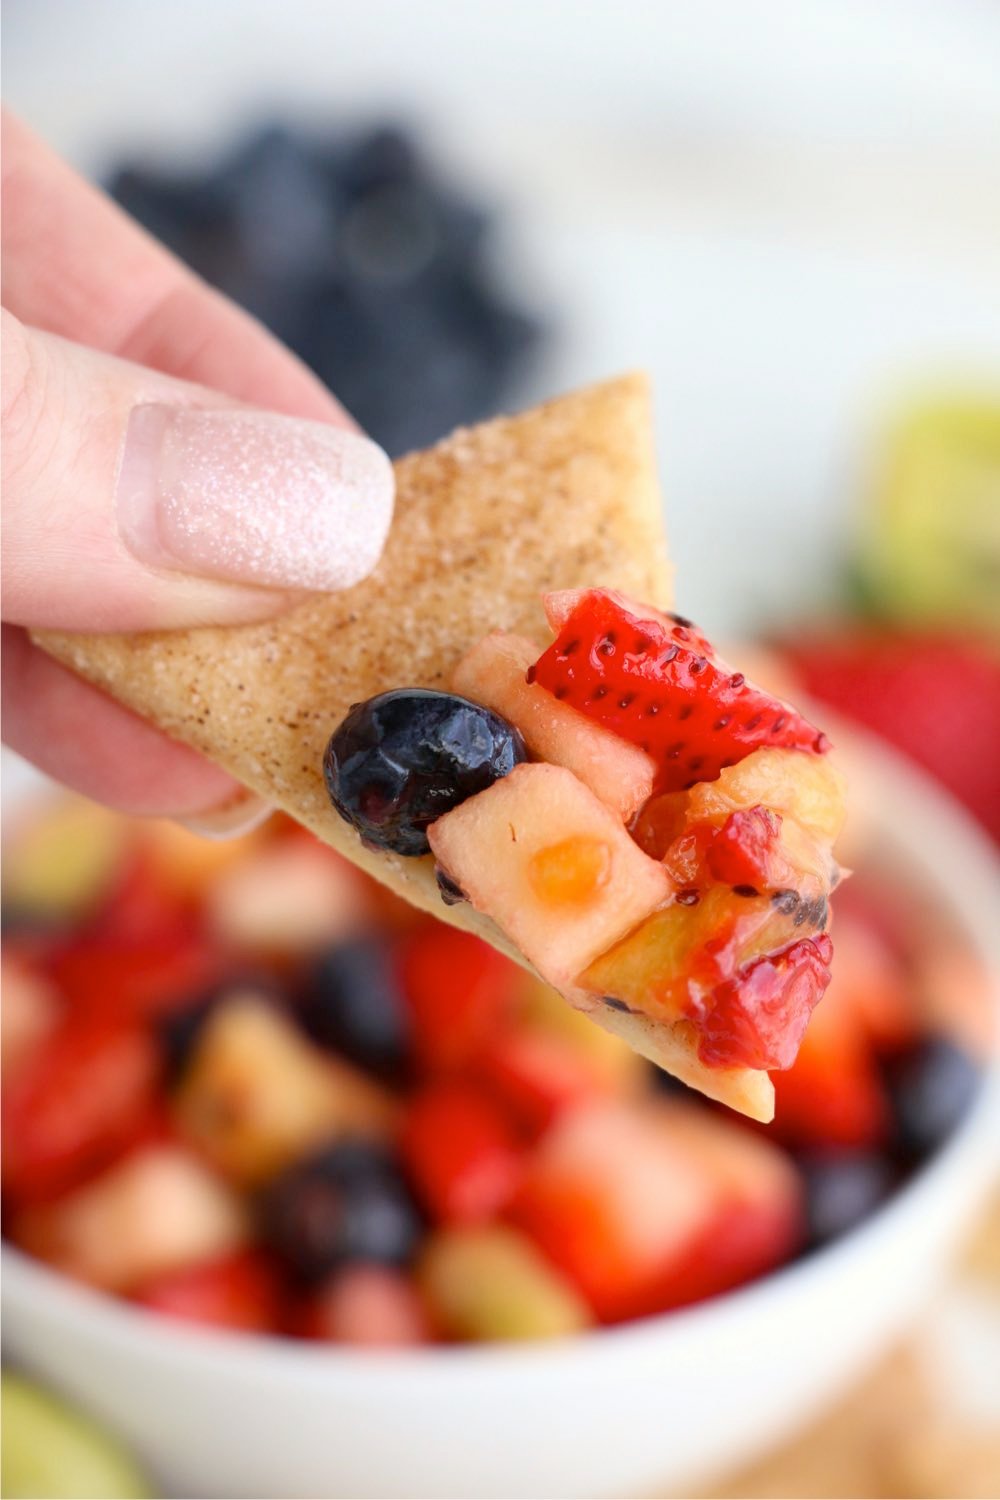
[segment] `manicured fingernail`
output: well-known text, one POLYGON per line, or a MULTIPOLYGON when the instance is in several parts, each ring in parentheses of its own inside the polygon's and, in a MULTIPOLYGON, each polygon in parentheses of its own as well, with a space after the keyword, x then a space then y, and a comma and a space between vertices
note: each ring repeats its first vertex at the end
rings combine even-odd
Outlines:
POLYGON ((152 404, 136 407, 130 416, 118 480, 118 522, 125 543, 144 564, 201 576, 283 589, 334 590, 356 584, 372 570, 384 545, 392 515, 394 488, 392 467, 383 450, 353 431, 253 410, 222 410, 152 404))
POLYGON ((235 797, 220 806, 198 814, 175 819, 180 825, 204 838, 216 841, 234 839, 249 834, 264 823, 274 811, 272 805, 253 794, 247 793, 235 797))

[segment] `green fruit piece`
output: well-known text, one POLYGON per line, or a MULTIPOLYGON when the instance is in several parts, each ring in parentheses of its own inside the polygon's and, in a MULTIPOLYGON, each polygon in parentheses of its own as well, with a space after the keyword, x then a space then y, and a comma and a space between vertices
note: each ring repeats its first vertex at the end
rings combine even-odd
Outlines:
POLYGON ((1000 399, 969 395, 914 406, 892 432, 860 559, 862 575, 882 613, 906 623, 924 624, 936 622, 1000 631, 1000 399))
POLYGON ((30 1497, 76 1500, 125 1500, 152 1495, 148 1482, 126 1451, 96 1424, 24 1378, 5 1371, 0 1386, 3 1433, 0 1485, 5 1500, 26 1500, 30 1497))
POLYGON ((550 1338, 577 1333, 592 1323, 592 1316, 575 1291, 526 1239, 513 1230, 497 1227, 443 1230, 431 1238, 417 1274, 422 1292, 445 1331, 454 1337, 470 1340, 525 1340, 550 1338))
POLYGON ((85 915, 108 891, 121 864, 129 829, 124 819, 83 799, 66 799, 27 823, 13 841, 5 859, 3 896, 5 906, 20 913, 70 920, 85 915))

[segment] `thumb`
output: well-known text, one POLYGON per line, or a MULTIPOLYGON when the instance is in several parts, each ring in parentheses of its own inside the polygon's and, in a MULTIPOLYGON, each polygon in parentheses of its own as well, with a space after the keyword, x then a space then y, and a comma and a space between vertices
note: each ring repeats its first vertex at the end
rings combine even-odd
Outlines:
POLYGON ((360 581, 376 564, 388 531, 393 505, 393 470, 383 450, 354 430, 240 407, 218 394, 121 361, 27 327, 3 312, 3 617, 26 627, 97 631, 166 628, 208 623, 229 624, 261 618, 286 606, 289 591, 340 589, 360 581))

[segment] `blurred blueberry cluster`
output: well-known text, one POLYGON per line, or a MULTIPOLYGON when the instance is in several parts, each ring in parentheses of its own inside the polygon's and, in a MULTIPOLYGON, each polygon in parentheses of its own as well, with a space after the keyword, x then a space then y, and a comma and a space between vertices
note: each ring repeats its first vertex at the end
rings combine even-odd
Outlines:
POLYGON ((506 401, 540 342, 541 324, 508 299, 489 263, 491 215, 442 179, 408 133, 391 126, 315 138, 278 126, 268 126, 204 171, 186 174, 143 164, 128 164, 115 171, 108 186, 119 203, 210 282, 256 315, 303 358, 373 436, 394 455, 434 441, 455 426, 491 415, 506 401))

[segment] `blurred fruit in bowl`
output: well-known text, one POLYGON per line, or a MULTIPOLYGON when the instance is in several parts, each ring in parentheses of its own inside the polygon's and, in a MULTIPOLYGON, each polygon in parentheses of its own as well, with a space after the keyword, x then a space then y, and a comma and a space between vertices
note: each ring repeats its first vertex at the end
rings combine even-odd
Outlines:
MULTIPOLYGON (((44 814, 45 841, 27 823, 6 853, 16 892, 21 847, 33 873, 32 898, 6 909, 3 1135, 4 1231, 19 1247, 67 1275, 184 1324, 379 1348, 482 1339, 535 1339, 651 1315, 723 1294, 839 1237, 876 1211, 952 1132, 974 1097, 990 1029, 989 984, 973 955, 895 868, 867 867, 833 893, 834 970, 793 1068, 775 1071, 778 1116, 766 1132, 691 1095, 479 939, 386 901, 368 879, 279 817, 217 856, 164 829, 101 815, 93 824, 106 855, 100 878, 50 892, 40 841, 58 848, 80 821, 77 805, 56 801, 44 814)), ((692 815, 722 876, 802 886, 793 911, 768 907, 760 920, 793 922, 817 875, 816 837, 830 835, 830 772, 823 770, 782 811, 781 839, 750 818, 769 751, 686 794, 645 832, 676 863, 706 852, 681 848, 692 815)), ((760 902, 738 897, 749 922, 760 902)))
POLYGON ((970 637, 902 633, 848 625, 823 634, 804 632, 785 646, 786 658, 798 675, 801 689, 882 736, 936 776, 1000 841, 1000 649, 990 643, 970 637))
POLYGON ((509 1227, 495 1226, 441 1230, 430 1238, 418 1270, 418 1283, 442 1330, 460 1340, 517 1340, 561 1337, 580 1332, 592 1323, 592 1316, 575 1288, 528 1240, 509 1227))
POLYGON ((107 894, 119 870, 129 840, 127 825, 112 813, 81 798, 67 798, 31 819, 17 831, 17 858, 4 866, 2 887, 5 913, 19 926, 29 923, 51 925, 83 918, 107 894))
POLYGON ((1000 633, 1000 393, 970 392, 921 401, 902 414, 884 440, 876 474, 876 487, 864 518, 858 567, 868 600, 886 617, 919 630, 938 628, 1000 633))
POLYGON ((37 1385, 7 1370, 0 1381, 0 1408, 3 1430, 0 1488, 7 1500, 27 1500, 31 1497, 50 1497, 54 1500, 142 1500, 153 1493, 148 1480, 123 1447, 98 1425, 37 1385))
POLYGON ((272 124, 245 139, 213 166, 194 172, 144 162, 125 165, 111 175, 110 190, 124 208, 198 272, 266 324, 312 368, 367 431, 393 454, 425 445, 455 427, 494 413, 534 356, 542 329, 503 285, 490 253, 494 217, 447 180, 411 134, 395 125, 343 129, 316 136, 272 124))

